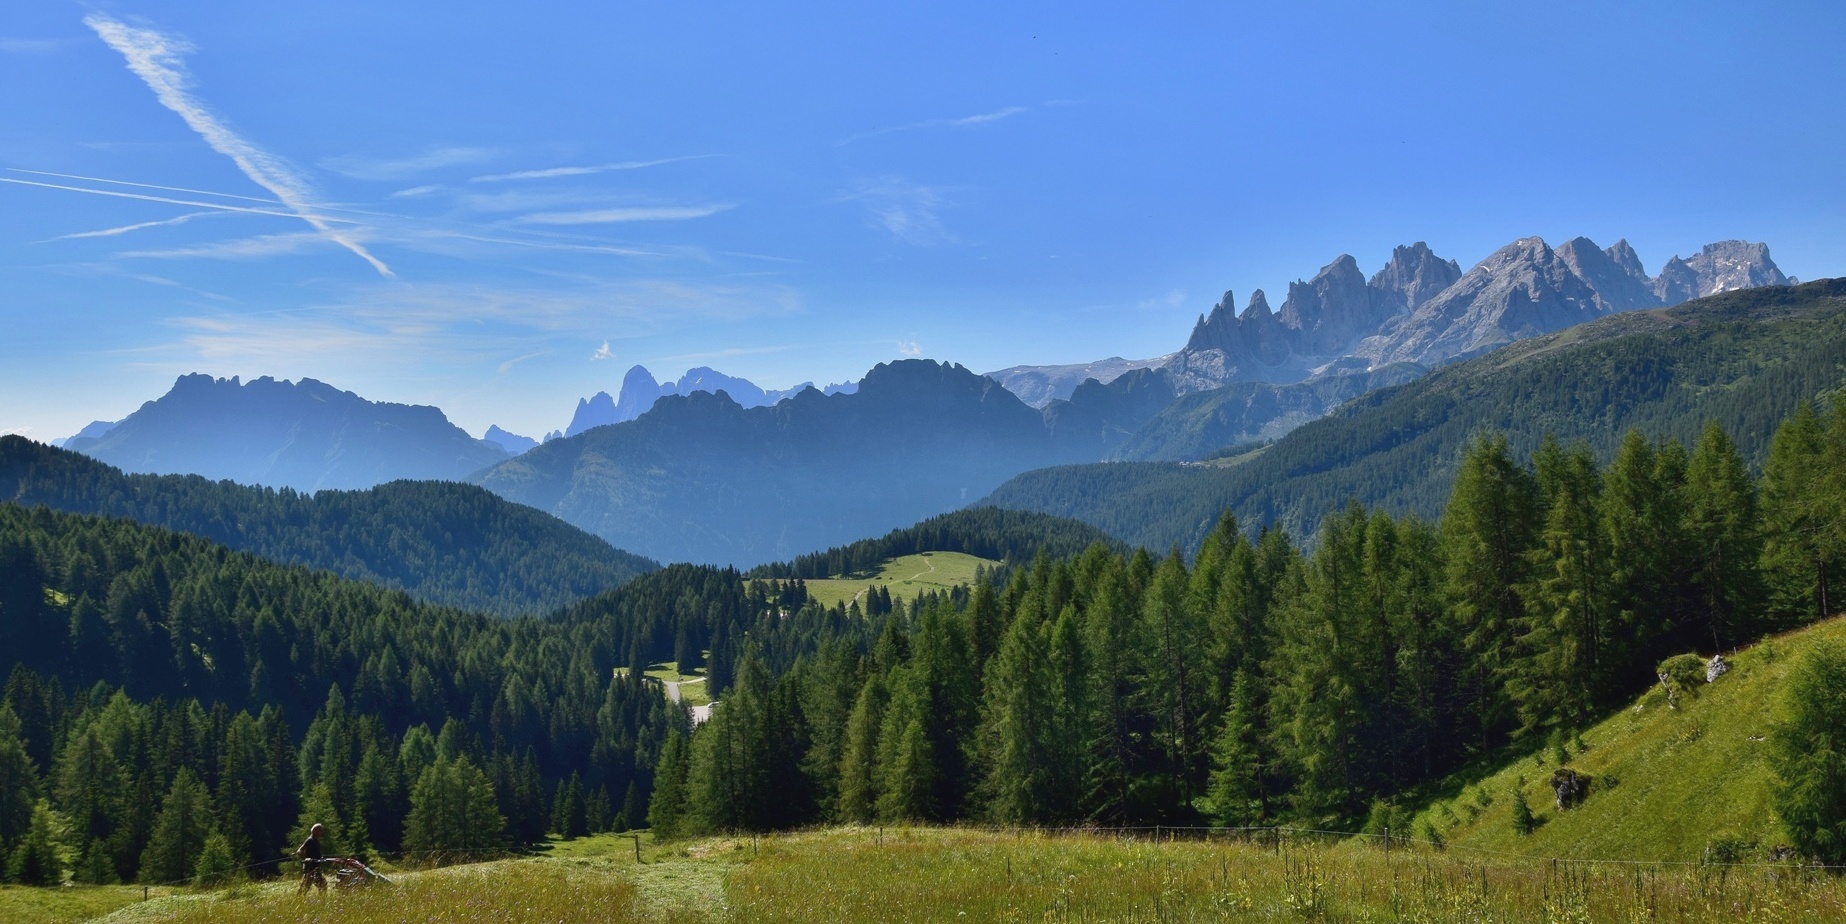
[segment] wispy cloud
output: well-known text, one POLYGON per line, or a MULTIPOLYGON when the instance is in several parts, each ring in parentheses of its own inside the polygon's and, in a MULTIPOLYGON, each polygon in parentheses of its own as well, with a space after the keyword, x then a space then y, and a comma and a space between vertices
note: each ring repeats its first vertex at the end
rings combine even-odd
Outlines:
POLYGON ((482 163, 502 156, 502 152, 494 148, 458 146, 435 147, 416 155, 391 159, 351 155, 329 158, 320 162, 322 166, 337 173, 358 179, 381 181, 406 179, 449 167, 482 163))
POLYGON ((264 235, 176 248, 126 251, 119 253, 120 257, 155 259, 205 258, 227 260, 254 259, 310 251, 332 243, 326 236, 313 232, 296 232, 286 234, 264 235))
POLYGON ((24 55, 47 55, 56 53, 76 43, 74 39, 41 39, 10 37, 0 37, 0 52, 24 55))
MULTIPOLYGON (((304 217, 301 213, 290 210, 254 208, 112 190, 104 190, 0 177, 0 183, 5 183, 68 191, 103 196, 180 205, 221 211, 282 217, 294 219, 304 217)), ((351 220, 317 215, 315 219, 322 222, 333 222, 350 223, 351 220)))
POLYGON ((51 241, 92 238, 111 237, 149 228, 182 224, 197 218, 221 213, 214 211, 186 213, 172 218, 144 222, 93 231, 73 233, 47 239, 51 241))
POLYGON ((70 180, 76 180, 145 189, 152 189, 170 192, 177 192, 277 205, 283 204, 280 200, 190 188, 169 186, 122 180, 17 168, 7 168, 9 172, 40 176, 46 176, 70 180))
POLYGON ((387 197, 393 199, 416 198, 432 194, 442 189, 441 185, 421 185, 390 193, 387 197))
POLYGON ((539 213, 522 216, 517 219, 520 223, 547 225, 574 225, 648 221, 671 221, 703 218, 731 208, 728 204, 688 207, 629 207, 561 212, 539 213))
POLYGON ((641 161, 628 161, 586 166, 563 166, 472 177, 470 183, 488 183, 584 176, 616 171, 632 170, 686 161, 702 159, 718 156, 711 153, 641 161))
POLYGON ((936 128, 970 128, 994 123, 1028 111, 1028 107, 1010 106, 995 111, 958 118, 934 119, 875 129, 851 136, 836 143, 836 146, 843 146, 874 137, 895 133, 936 128))
POLYGON ((608 340, 604 340, 601 345, 591 356, 591 361, 606 361, 614 358, 614 354, 608 340))
POLYGON ((83 21, 124 58, 129 69, 152 90, 161 104, 174 112, 213 149, 231 159, 246 176, 272 194, 322 235, 363 259, 382 276, 393 276, 391 269, 361 246, 355 238, 315 213, 311 189, 284 161, 250 143, 223 123, 189 92, 190 78, 182 58, 192 47, 182 40, 148 29, 133 27, 99 13, 92 13, 83 21))
POLYGON ((938 211, 949 204, 939 189, 910 182, 898 177, 886 177, 873 181, 863 182, 839 201, 855 201, 864 204, 871 213, 872 224, 909 243, 923 245, 959 242, 941 221, 938 211))
POLYGON ((912 358, 921 356, 923 351, 918 342, 914 340, 906 340, 897 342, 897 349, 901 356, 912 358))

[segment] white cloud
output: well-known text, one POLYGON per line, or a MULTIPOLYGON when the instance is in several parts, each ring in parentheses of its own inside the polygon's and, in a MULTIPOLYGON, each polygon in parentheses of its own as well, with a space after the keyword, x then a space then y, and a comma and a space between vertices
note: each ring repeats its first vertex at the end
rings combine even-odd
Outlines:
POLYGON ((153 91, 160 103, 181 117, 210 147, 231 159, 247 177, 267 190, 322 235, 363 259, 382 276, 391 277, 392 271, 346 232, 332 225, 315 213, 309 186, 281 159, 261 149, 232 131, 189 92, 190 78, 182 57, 193 48, 186 42, 152 30, 133 27, 99 13, 92 13, 83 21, 124 58, 129 69, 153 91))
POLYGON ((842 201, 862 202, 870 210, 873 226, 882 228, 898 238, 913 244, 924 245, 959 242, 946 228, 937 213, 949 203, 938 189, 913 183, 898 177, 885 177, 878 180, 862 183, 853 191, 842 197, 842 201))
POLYGON ((251 259, 306 252, 322 248, 331 243, 322 235, 312 232, 296 232, 287 234, 267 235, 182 247, 150 250, 122 251, 118 256, 132 258, 158 259, 200 258, 232 260, 251 259))
POLYGON ((601 361, 613 359, 615 357, 608 340, 604 340, 601 345, 591 356, 591 361, 601 361))
POLYGON ((443 188, 438 185, 422 185, 401 190, 388 194, 388 198, 396 199, 422 197, 439 191, 443 188))
POLYGON ((858 134, 836 142, 836 146, 843 146, 881 135, 931 128, 965 128, 991 124, 1028 111, 1026 106, 1010 106, 991 112, 956 118, 934 119, 876 129, 858 134))
POLYGON ((918 342, 914 340, 905 340, 897 342, 897 349, 900 354, 906 357, 914 358, 922 355, 922 350, 918 342))
POLYGON ((116 236, 148 228, 183 224, 193 219, 221 213, 208 211, 188 213, 171 218, 144 222, 92 231, 72 233, 48 239, 52 241, 116 236))
MULTIPOLYGON (((94 195, 189 206, 223 211, 291 218, 304 217, 297 212, 272 209, 253 208, 119 191, 94 189, 10 178, 0 177, 0 183, 4 183, 84 193, 94 195)), ((320 216, 315 216, 319 221, 349 223, 349 220, 320 216)))
POLYGON ((430 149, 422 153, 401 158, 389 159, 350 155, 331 158, 321 161, 322 166, 337 173, 358 179, 381 181, 405 179, 448 167, 480 163, 500 157, 502 152, 491 148, 459 146, 448 146, 430 149))
POLYGON ((565 166, 472 177, 470 183, 491 183, 592 175, 606 172, 639 169, 685 161, 713 157, 718 155, 705 154, 641 161, 631 161, 585 166, 565 166))
POLYGON ((519 217, 517 221, 527 224, 558 225, 573 225, 649 221, 691 220, 706 217, 732 208, 727 204, 684 207, 625 207, 565 212, 536 213, 519 217))

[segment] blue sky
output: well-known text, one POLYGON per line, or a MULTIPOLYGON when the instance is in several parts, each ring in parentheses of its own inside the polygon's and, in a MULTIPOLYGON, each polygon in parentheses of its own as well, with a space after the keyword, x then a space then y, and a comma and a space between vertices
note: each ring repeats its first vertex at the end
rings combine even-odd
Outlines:
POLYGON ((1396 244, 1422 240, 1466 267, 1515 237, 1630 239, 1651 273, 1670 256, 1726 237, 1766 241, 1783 270, 1807 279, 1840 274, 1846 237, 1846 6, 1835 2, 1450 4, 1218 3, 907 4, 323 2, 300 4, 18 1, 0 25, 0 430, 47 440, 130 412, 185 373, 318 378, 373 399, 437 405, 476 435, 492 422, 533 436, 565 425, 578 397, 615 387, 634 362, 666 378, 701 364, 775 388, 855 379, 873 364, 913 354, 986 369, 1169 353, 1226 289, 1265 288, 1278 306, 1289 282, 1348 252, 1373 272, 1396 244))

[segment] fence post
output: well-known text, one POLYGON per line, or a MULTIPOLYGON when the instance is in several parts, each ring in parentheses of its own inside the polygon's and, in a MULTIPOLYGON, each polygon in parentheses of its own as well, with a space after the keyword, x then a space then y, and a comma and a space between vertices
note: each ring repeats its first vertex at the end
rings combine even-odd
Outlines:
POLYGON ((1391 829, 1387 824, 1384 829, 1384 853, 1388 862, 1388 860, 1391 844, 1391 829))
POLYGON ((637 864, 642 863, 642 859, 641 850, 638 833, 632 835, 634 843, 634 847, 635 857, 637 864))

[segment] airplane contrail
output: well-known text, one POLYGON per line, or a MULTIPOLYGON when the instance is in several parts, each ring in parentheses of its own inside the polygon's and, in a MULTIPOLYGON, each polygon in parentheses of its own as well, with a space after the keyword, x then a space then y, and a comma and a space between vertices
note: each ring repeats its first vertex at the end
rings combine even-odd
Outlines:
POLYGON ((189 77, 182 55, 191 48, 183 41, 152 30, 133 27, 98 13, 91 13, 83 21, 126 60, 128 68, 152 90, 162 105, 174 112, 213 149, 230 158, 247 177, 270 192, 301 219, 328 238, 363 259, 384 277, 394 277, 393 271, 358 242, 315 213, 309 188, 284 162, 236 134, 188 92, 189 77))

